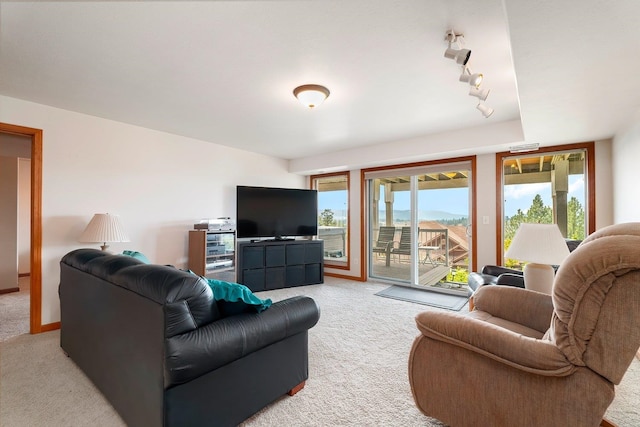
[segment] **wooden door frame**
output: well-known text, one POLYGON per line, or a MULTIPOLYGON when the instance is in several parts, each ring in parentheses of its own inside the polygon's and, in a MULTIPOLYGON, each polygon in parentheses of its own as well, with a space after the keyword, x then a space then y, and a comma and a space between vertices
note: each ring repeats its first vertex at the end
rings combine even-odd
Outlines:
MULTIPOLYGON (((36 334, 44 331, 42 325, 42 138, 43 130, 9 124, 0 122, 0 132, 27 137, 31 139, 31 183, 30 208, 31 214, 30 235, 30 334, 36 334)), ((48 326, 47 330, 55 329, 59 326, 59 322, 48 326)))

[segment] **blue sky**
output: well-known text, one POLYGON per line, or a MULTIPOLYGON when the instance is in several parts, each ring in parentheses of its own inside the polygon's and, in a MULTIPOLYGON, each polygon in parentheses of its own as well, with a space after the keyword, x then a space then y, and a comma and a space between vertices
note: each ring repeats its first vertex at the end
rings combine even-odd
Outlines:
MULTIPOLYGON (((419 210, 440 210, 455 214, 468 215, 468 198, 466 189, 447 189, 445 190, 424 190, 419 193, 419 210)), ((552 206, 551 189, 551 183, 544 184, 528 184, 510 185, 505 187, 505 215, 512 216, 520 209, 524 212, 529 208, 536 194, 540 194, 546 206, 552 206)), ((319 207, 337 210, 346 209, 345 198, 346 191, 336 191, 334 192, 319 192, 319 207)), ((583 175, 569 175, 569 190, 568 199, 575 196, 584 208, 585 204, 584 198, 585 192, 583 175)), ((395 192, 394 209, 401 210, 410 209, 409 192, 395 192)))

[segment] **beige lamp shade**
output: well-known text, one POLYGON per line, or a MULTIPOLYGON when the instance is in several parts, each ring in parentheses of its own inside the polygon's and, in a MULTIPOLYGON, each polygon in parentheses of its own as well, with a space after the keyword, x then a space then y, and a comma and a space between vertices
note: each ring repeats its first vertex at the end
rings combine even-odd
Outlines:
POLYGON ((524 275, 525 288, 551 294, 554 277, 554 271, 551 265, 560 265, 569 254, 565 240, 556 224, 544 224, 522 223, 519 227, 504 257, 528 262, 523 269, 524 275))
POLYGON ((104 243, 101 246, 102 250, 106 250, 108 247, 107 243, 114 242, 128 242, 129 238, 123 227, 119 216, 106 213, 102 214, 95 214, 84 231, 79 240, 80 242, 97 243, 104 243))

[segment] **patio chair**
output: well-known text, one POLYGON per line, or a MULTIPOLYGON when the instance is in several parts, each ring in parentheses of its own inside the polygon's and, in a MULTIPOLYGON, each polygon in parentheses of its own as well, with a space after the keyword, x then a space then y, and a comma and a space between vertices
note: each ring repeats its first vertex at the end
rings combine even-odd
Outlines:
POLYGON ((401 235, 397 247, 392 248, 392 254, 398 254, 398 262, 400 259, 400 255, 404 255, 411 256, 411 227, 401 227, 401 235))
POLYGON ((391 226, 381 226, 379 230, 378 237, 372 249, 372 253, 383 254, 386 256, 385 263, 386 267, 390 266, 390 258, 391 252, 393 245, 395 233, 395 227, 391 226))

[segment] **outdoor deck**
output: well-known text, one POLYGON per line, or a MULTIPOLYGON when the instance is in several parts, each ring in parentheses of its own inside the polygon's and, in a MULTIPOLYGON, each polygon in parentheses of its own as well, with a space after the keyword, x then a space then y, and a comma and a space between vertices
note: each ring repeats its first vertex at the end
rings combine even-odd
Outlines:
MULTIPOLYGON (((467 293, 467 288, 466 284, 459 284, 446 282, 446 276, 450 270, 448 266, 441 264, 432 264, 428 262, 419 264, 419 284, 426 287, 435 287, 456 290, 467 293)), ((386 261, 384 256, 373 256, 372 275, 378 278, 405 281, 409 282, 411 277, 410 264, 405 260, 394 258, 390 261, 390 265, 386 267, 386 261)))

